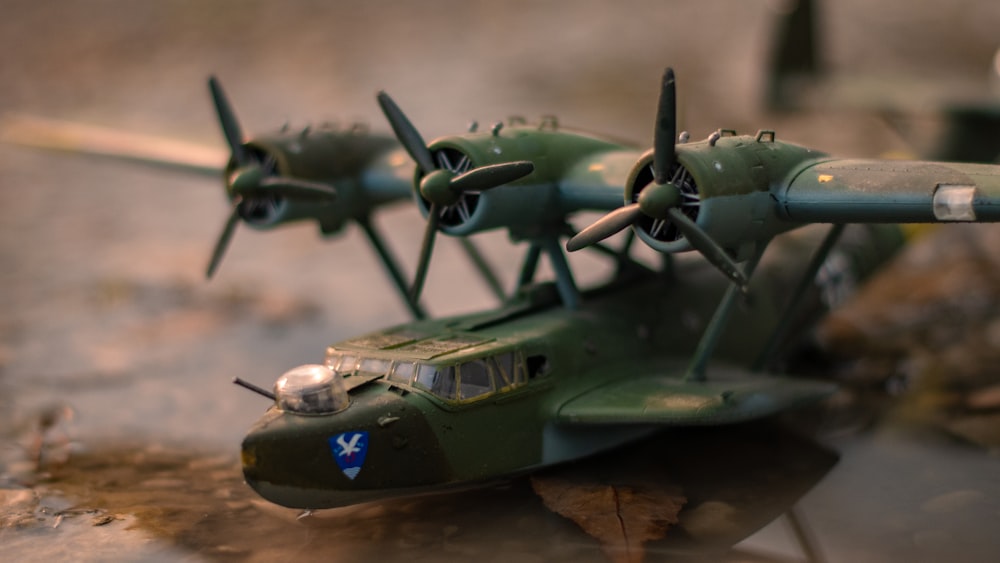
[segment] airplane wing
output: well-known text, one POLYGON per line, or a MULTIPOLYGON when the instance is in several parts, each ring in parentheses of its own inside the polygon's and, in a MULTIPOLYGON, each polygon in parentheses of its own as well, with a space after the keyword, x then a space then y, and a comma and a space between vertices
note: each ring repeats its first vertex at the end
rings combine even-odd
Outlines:
POLYGON ((937 163, 917 161, 887 161, 856 159, 830 159, 811 164, 800 170, 784 187, 777 190, 778 215, 783 219, 794 222, 841 223, 923 223, 965 221, 1000 221, 1000 166, 959 163, 937 163))
POLYGON ((16 115, 6 115, 0 122, 0 142, 10 144, 99 156, 113 159, 163 167, 206 176, 219 177, 229 158, 226 148, 199 145, 145 135, 63 121, 16 115))
POLYGON ((639 152, 631 150, 610 150, 583 157, 566 171, 557 184, 560 206, 566 213, 577 210, 608 211, 621 207, 624 197, 624 187, 630 172, 638 159, 639 152))
POLYGON ((761 418, 820 400, 835 391, 836 386, 831 383, 786 377, 768 376, 722 365, 712 367, 712 377, 707 381, 685 381, 683 377, 685 365, 654 369, 647 375, 622 378, 589 391, 565 403, 559 410, 556 418, 558 422, 568 424, 653 424, 676 425, 716 425, 736 423, 761 418))

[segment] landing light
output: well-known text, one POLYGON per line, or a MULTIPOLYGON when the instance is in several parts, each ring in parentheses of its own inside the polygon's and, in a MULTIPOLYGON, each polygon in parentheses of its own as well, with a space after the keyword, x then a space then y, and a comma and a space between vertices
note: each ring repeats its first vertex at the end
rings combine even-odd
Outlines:
POLYGON ((326 366, 313 364, 296 367, 282 375, 275 384, 275 402, 279 409, 300 414, 328 414, 344 410, 349 404, 349 398, 342 378, 326 366))

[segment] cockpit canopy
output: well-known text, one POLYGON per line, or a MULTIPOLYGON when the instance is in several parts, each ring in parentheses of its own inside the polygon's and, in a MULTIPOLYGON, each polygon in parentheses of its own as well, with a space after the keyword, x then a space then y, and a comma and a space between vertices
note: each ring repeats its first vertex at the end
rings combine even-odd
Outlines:
POLYGON ((508 351, 485 357, 471 359, 458 363, 442 364, 364 357, 352 351, 340 351, 330 348, 327 353, 326 366, 342 377, 349 377, 356 374, 383 374, 387 382, 403 387, 425 391, 438 398, 450 402, 463 402, 481 399, 494 393, 508 391, 526 383, 529 375, 528 364, 520 351, 508 351))

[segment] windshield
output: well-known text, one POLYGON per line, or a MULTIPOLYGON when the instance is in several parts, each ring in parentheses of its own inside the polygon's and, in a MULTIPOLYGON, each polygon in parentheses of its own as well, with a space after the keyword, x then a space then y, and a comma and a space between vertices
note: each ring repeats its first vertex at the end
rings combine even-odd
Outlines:
POLYGON ((436 365, 428 363, 365 357, 352 352, 339 351, 331 348, 327 353, 325 366, 344 378, 357 374, 385 375, 388 382, 424 391, 446 401, 462 402, 482 399, 494 393, 513 389, 527 382, 530 365, 519 351, 509 351, 452 365, 436 365))
POLYGON ((430 364, 399 364, 389 377, 390 381, 410 385, 428 392, 442 399, 461 402, 481 399, 497 392, 505 392, 526 383, 527 370, 522 355, 515 352, 507 352, 494 356, 474 359, 455 365, 437 366, 430 364))

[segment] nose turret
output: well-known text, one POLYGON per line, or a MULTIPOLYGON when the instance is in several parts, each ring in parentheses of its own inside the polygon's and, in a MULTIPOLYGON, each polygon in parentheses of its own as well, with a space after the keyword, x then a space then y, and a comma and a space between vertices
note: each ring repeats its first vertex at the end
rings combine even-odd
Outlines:
MULTIPOLYGON (((454 476, 435 435, 421 412, 396 390, 375 381, 351 391, 349 404, 343 408, 327 394, 316 369, 324 366, 302 366, 282 377, 285 387, 276 386, 277 402, 251 429, 242 443, 242 464, 247 483, 265 499, 287 507, 313 509, 327 508, 410 494, 451 481, 454 476), (297 403, 291 390, 297 387, 304 389, 303 400, 297 403), (297 407, 315 404, 322 406, 307 413, 297 407), (289 378, 298 369, 304 372, 289 378)), ((335 381, 343 385, 342 379, 334 373, 335 381)))
POLYGON ((349 407, 350 401, 342 376, 326 366, 313 364, 300 366, 285 373, 275 383, 274 391, 276 406, 283 411, 306 415, 316 415, 333 414, 349 407))

